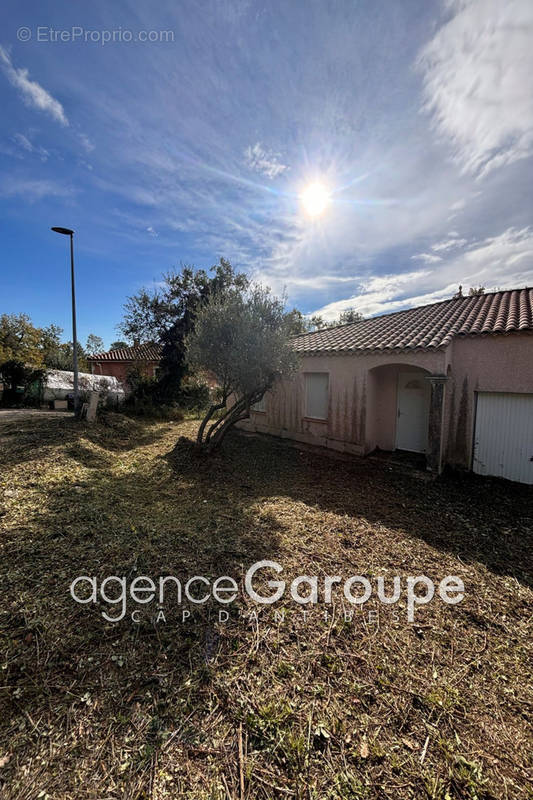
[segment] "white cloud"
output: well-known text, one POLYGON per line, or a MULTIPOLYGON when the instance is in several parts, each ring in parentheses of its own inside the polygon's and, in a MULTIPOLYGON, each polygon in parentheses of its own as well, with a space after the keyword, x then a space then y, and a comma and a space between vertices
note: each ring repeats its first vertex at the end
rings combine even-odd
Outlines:
POLYGON ((253 281, 269 287, 274 293, 280 296, 287 291, 293 295, 300 290, 315 291, 327 290, 343 284, 349 284, 356 285, 361 281, 361 276, 341 276, 330 274, 303 275, 299 276, 295 273, 289 276, 283 275, 277 276, 273 271, 264 271, 260 269, 251 269, 250 274, 253 281))
POLYGON ((20 133, 16 133, 13 138, 16 143, 23 149, 28 152, 39 155, 42 161, 45 162, 48 158, 50 154, 44 147, 35 145, 32 142, 28 137, 20 133))
POLYGON ((483 285, 487 291, 504 288, 520 288, 533 285, 533 227, 518 229, 511 227, 499 235, 474 243, 465 251, 442 262, 438 269, 386 275, 374 278, 360 284, 358 292, 350 297, 326 305, 311 313, 322 316, 329 321, 336 319, 344 309, 353 308, 366 316, 386 313, 451 298, 460 284, 466 289, 472 286, 483 285))
POLYGON ((487 287, 497 287, 518 288, 527 285, 533 285, 533 227, 529 226, 519 229, 512 227, 497 236, 487 238, 473 245, 459 257, 458 264, 464 263, 463 269, 466 274, 465 284, 473 285, 477 283, 483 283, 487 287))
POLYGON ((279 155, 267 149, 258 141, 255 145, 247 147, 245 151, 245 162, 248 167, 264 175, 270 179, 273 179, 290 168, 279 161, 279 155))
POLYGON ((95 149, 95 145, 91 141, 87 135, 83 133, 78 133, 78 137, 82 145, 88 154, 95 149))
POLYGON ((0 186, 0 196, 9 197, 21 197, 29 202, 37 201, 49 196, 64 197, 72 196, 75 192, 72 188, 47 180, 20 180, 6 179, 0 186))
POLYGON ((450 140, 454 148, 454 157, 465 172, 481 177, 498 167, 529 156, 533 151, 533 93, 530 88, 533 71, 533 3, 529 0, 448 0, 447 4, 454 14, 420 53, 417 64, 423 74, 425 102, 424 107, 432 116, 435 127, 443 137, 450 140))
POLYGON ((146 228, 146 232, 151 236, 154 237, 158 237, 158 234, 153 227, 154 226, 149 226, 146 228))
MULTIPOLYGON (((372 278, 361 284, 358 294, 348 298, 330 303, 312 313, 323 317, 327 321, 332 321, 338 318, 341 312, 351 308, 367 317, 396 310, 406 307, 406 301, 400 298, 409 287, 427 279, 432 273, 426 270, 399 274, 388 274, 372 278)), ((427 295, 417 297, 413 305, 432 301, 425 299, 427 295)))
POLYGON ((466 200, 464 199, 460 199, 452 204, 450 207, 451 212, 452 211, 459 211, 465 208, 466 204, 466 200))
POLYGON ((4 48, 0 45, 0 64, 12 85, 19 89, 23 99, 26 104, 50 114, 56 120, 66 127, 69 123, 62 105, 45 89, 40 84, 35 81, 30 80, 28 70, 23 68, 15 68, 12 63, 10 56, 4 48))
MULTIPOLYGON (((157 48, 146 63, 122 61, 105 97, 93 93, 79 70, 61 73, 69 94, 94 124, 90 129, 103 160, 87 179, 87 196, 96 217, 106 194, 108 203, 128 211, 129 223, 120 228, 110 247, 128 237, 139 247, 138 256, 155 247, 182 248, 182 256, 202 265, 212 263, 220 255, 228 256, 238 269, 247 269, 279 293, 286 287, 291 302, 306 310, 358 294, 362 281, 371 274, 432 270, 433 277, 413 277, 396 295, 391 277, 391 299, 365 298, 372 308, 414 297, 429 295, 464 278, 463 269, 448 266, 465 245, 434 251, 431 246, 463 237, 471 243, 515 225, 520 229, 526 222, 528 192, 524 170, 503 168, 481 185, 447 161, 445 149, 428 132, 427 118, 417 112, 421 100, 411 72, 414 42, 424 29, 435 35, 435 4, 424 5, 424 17, 416 28, 390 27, 391 39, 364 42, 370 53, 383 44, 387 50, 386 63, 378 75, 354 38, 353 28, 331 10, 318 14, 323 21, 318 30, 333 26, 319 53, 300 39, 294 41, 294 59, 310 68, 295 82, 287 81, 287 62, 278 62, 263 81, 272 54, 261 38, 254 42, 249 74, 238 59, 221 72, 217 53, 221 30, 217 18, 213 25, 213 39, 200 60, 157 48), (301 185, 320 176, 333 188, 332 204, 322 219, 310 221, 302 216, 297 194, 301 185), (180 110, 187 107, 188 125, 180 125, 180 110), (137 81, 136 69, 144 70, 151 80, 137 81), (235 120, 228 139, 228 127, 219 120, 235 120), (330 70, 329 64, 346 64, 346 69, 330 70), (483 196, 473 201, 475 189, 483 189, 483 196), (143 125, 139 125, 138 108, 143 107, 143 125), (244 118, 240 112, 244 102, 248 110, 244 118), (156 239, 147 226, 161 232, 156 239)), ((73 141, 80 156, 85 159, 77 121, 71 119, 73 141)), ((105 77, 105 62, 95 63, 95 80, 105 77)), ((285 30, 287 45, 292 39, 289 3, 285 30)), ((455 4, 444 22, 462 13, 455 4)), ((485 15, 480 12, 475 22, 482 29, 485 15)))
POLYGON ((426 253, 422 253, 415 255, 411 256, 411 260, 419 260, 425 263, 436 263, 442 260, 440 256, 434 254, 426 253))
POLYGON ((21 147, 29 152, 33 152, 34 148, 31 142, 24 134, 16 133, 13 138, 21 147))
POLYGON ((448 239, 439 242, 431 246, 433 251, 439 252, 443 251, 447 251, 461 247, 467 244, 467 240, 463 238, 458 238, 455 232, 451 232, 448 239))

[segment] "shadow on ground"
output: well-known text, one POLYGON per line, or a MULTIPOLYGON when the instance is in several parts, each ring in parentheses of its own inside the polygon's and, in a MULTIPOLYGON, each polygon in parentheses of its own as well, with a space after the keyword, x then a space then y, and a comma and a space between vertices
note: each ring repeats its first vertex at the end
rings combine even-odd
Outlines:
POLYGON ((53 448, 66 442, 75 447, 80 440, 97 443, 101 447, 112 452, 125 451, 156 442, 162 436, 161 423, 146 421, 140 421, 117 414, 107 414, 99 425, 76 421, 71 414, 48 414, 44 412, 38 415, 30 416, 22 415, 18 418, 9 418, 7 422, 0 419, 0 443, 1 463, 6 467, 29 461, 34 461, 45 456, 53 448))
MULTIPOLYGON (((102 612, 114 615, 121 605, 110 602, 75 604, 68 587, 76 576, 124 576, 130 584, 137 575, 215 578, 227 574, 241 581, 248 566, 262 559, 278 560, 297 574, 363 574, 380 569, 443 572, 465 562, 531 587, 531 537, 533 506, 531 489, 495 481, 450 476, 431 483, 364 460, 340 461, 270 440, 232 435, 221 453, 207 459, 198 456, 187 439, 170 448, 179 426, 142 424, 112 416, 106 426, 80 427, 73 423, 33 423, 7 432, 18 444, 5 452, 4 466, 16 469, 17 495, 3 516, 2 565, 5 599, 0 630, 8 642, 2 690, 8 702, 0 724, 7 757, 4 793, 9 798, 47 797, 76 798, 151 798, 159 764, 173 751, 172 762, 164 766, 174 797, 223 798, 237 795, 240 765, 235 737, 242 726, 259 755, 273 772, 260 773, 249 798, 306 797, 313 770, 316 787, 325 786, 347 760, 343 743, 337 763, 331 750, 348 735, 346 725, 367 725, 380 700, 357 700, 364 721, 328 723, 332 732, 314 734, 313 714, 338 680, 343 682, 341 720, 360 689, 352 682, 364 660, 348 669, 345 659, 334 668, 324 659, 327 647, 316 633, 317 654, 291 629, 284 646, 295 649, 295 661, 280 660, 280 644, 263 641, 253 616, 238 623, 235 615, 253 610, 243 599, 229 609, 229 625, 221 625, 214 604, 198 605, 186 621, 173 593, 165 604, 165 624, 154 624, 157 602, 143 608, 135 624, 127 613, 122 622, 107 622, 102 612), (286 712, 290 727, 268 710, 270 697, 260 680, 273 663, 278 708, 295 692, 306 663, 313 689, 308 698, 286 712), (289 738, 300 725, 302 737, 289 738)), ((354 761, 352 794, 342 787, 330 797, 409 797, 408 791, 424 792, 426 777, 416 751, 410 775, 388 776, 393 795, 357 793, 367 780, 383 781, 384 755, 361 761, 359 750, 354 761)), ((418 705, 399 706, 392 727, 399 735, 430 718, 454 731, 462 717, 446 719, 419 698, 418 705)), ((432 643, 425 647, 418 634, 419 664, 430 663, 432 643)), ((440 769, 437 753, 427 763, 447 776, 450 766, 440 769)), ((184 426, 189 437, 195 425, 184 426)), ((390 681, 404 681, 399 672, 390 681)))
POLYGON ((533 488, 503 480, 482 478, 473 474, 448 472, 437 480, 428 480, 426 473, 399 469, 386 462, 357 458, 340 460, 325 454, 295 448, 276 439, 256 437, 235 433, 223 452, 213 459, 188 458, 191 449, 187 442, 180 443, 167 457, 176 474, 201 476, 206 482, 231 483, 245 476, 247 496, 251 499, 268 496, 289 496, 294 500, 336 515, 378 524, 412 538, 418 538, 437 550, 445 551, 467 562, 480 562, 497 575, 508 575, 531 588, 533 584, 533 488))
MULTIPOLYGON (((102 616, 119 617, 121 604, 101 600, 89 605, 76 604, 68 592, 72 580, 80 575, 95 576, 99 587, 106 576, 124 577, 129 585, 136 576, 178 576, 183 584, 196 574, 212 580, 226 574, 240 579, 244 567, 276 553, 278 522, 267 514, 258 518, 251 506, 250 488, 243 480, 224 479, 224 468, 215 476, 191 462, 181 474, 170 473, 165 461, 145 456, 170 428, 113 417, 103 426, 88 427, 62 419, 12 425, 2 432, 17 445, 3 451, 3 465, 23 472, 16 489, 4 487, 11 505, 0 518, 9 522, 3 532, 1 555, 5 602, 0 615, 0 632, 8 643, 3 691, 8 700, 1 741, 7 746, 5 797, 36 797, 45 785, 47 797, 97 797, 110 796, 145 797, 155 754, 179 720, 180 736, 198 738, 198 727, 186 721, 209 692, 214 660, 222 646, 216 608, 184 602, 191 615, 186 621, 172 582, 166 590, 165 623, 154 624, 157 602, 143 607, 135 624, 130 617, 130 608, 122 621, 111 623, 102 616), (39 752, 44 760, 26 776, 17 765, 33 762, 39 752), (128 736, 136 735, 135 758, 129 758, 128 736), (99 741, 99 760, 92 750, 91 740, 99 741), (104 747, 108 732, 112 731, 113 747, 104 747)), ((107 592, 109 599, 117 597, 121 587, 115 581, 107 592)), ((232 649, 231 638, 223 646, 232 649)))

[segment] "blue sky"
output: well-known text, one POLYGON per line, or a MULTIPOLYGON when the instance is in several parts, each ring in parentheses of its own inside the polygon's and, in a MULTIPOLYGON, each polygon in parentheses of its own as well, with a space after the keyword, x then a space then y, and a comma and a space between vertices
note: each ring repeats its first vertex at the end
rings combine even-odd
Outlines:
POLYGON ((261 3, 250 0, 177 1, 74 4, 4 0, 0 42, 0 232, 2 244, 0 312, 28 312, 37 324, 57 323, 70 330, 67 240, 48 231, 52 224, 76 229, 78 316, 81 341, 91 331, 112 342, 125 298, 181 262, 207 267, 223 256, 307 313, 318 312, 331 319, 348 306, 370 315, 448 298, 459 284, 504 288, 533 284, 532 156, 533 152, 533 4, 528 0, 405 0, 401 2, 302 0, 261 3), (331 200, 323 216, 311 219, 303 213, 300 193, 317 179, 328 187, 331 200))

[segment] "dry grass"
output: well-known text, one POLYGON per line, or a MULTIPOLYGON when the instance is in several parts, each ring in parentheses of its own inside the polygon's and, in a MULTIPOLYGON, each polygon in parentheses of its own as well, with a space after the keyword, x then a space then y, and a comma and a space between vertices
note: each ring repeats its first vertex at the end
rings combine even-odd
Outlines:
POLYGON ((531 541, 533 506, 530 490, 493 481, 444 479, 433 484, 367 460, 339 461, 272 442, 234 435, 221 456, 207 462, 193 459, 185 442, 168 458, 177 437, 194 435, 195 422, 148 425, 114 416, 92 428, 55 418, 6 423, 0 428, 2 509, 0 515, 3 601, 1 606, 2 670, 0 681, 0 791, 3 798, 65 800, 128 798, 252 799, 277 798, 463 798, 478 799, 531 797, 531 652, 531 541), (240 597, 232 607, 230 622, 219 624, 214 606, 203 607, 184 625, 178 607, 167 606, 167 623, 108 623, 100 616, 106 605, 75 605, 68 586, 76 575, 172 575, 242 576, 247 567, 263 557, 281 562, 287 576, 336 574, 461 576, 467 589, 464 602, 452 608, 436 601, 418 610, 414 626, 382 607, 378 625, 360 613, 346 623, 339 598, 327 622, 320 605, 303 620, 301 609, 285 597, 285 622, 276 621, 270 608, 258 622, 248 615, 254 606, 240 597))

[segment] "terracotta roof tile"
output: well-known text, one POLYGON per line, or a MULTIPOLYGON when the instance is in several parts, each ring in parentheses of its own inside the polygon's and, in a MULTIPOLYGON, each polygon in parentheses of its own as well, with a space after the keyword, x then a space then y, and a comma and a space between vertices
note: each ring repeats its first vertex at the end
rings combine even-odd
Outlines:
POLYGON ((519 290, 501 291, 482 295, 461 297, 372 318, 359 322, 304 334, 294 338, 295 349, 302 353, 391 351, 422 349, 435 349, 447 346, 454 337, 487 334, 504 334, 516 331, 533 330, 533 287, 519 290))
POLYGON ((160 344, 148 343, 125 348, 116 349, 92 355, 86 361, 115 361, 160 361, 162 354, 162 348, 160 344))

